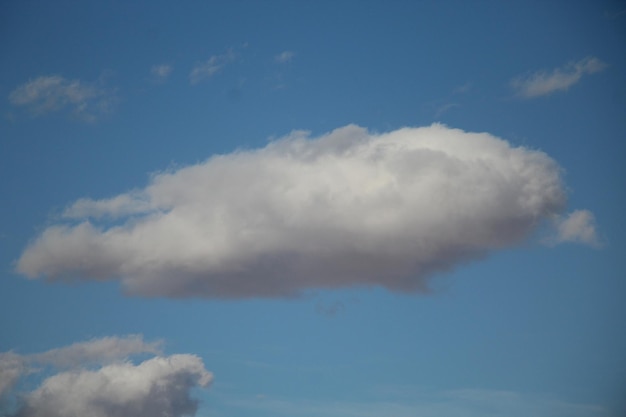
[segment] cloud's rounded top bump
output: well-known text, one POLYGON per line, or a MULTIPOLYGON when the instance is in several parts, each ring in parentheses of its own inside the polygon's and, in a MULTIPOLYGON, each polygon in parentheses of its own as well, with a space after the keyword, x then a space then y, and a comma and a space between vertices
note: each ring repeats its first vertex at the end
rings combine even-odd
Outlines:
POLYGON ((557 216, 565 207, 566 195, 559 166, 543 152, 516 147, 487 133, 470 133, 436 124, 428 127, 406 128, 378 135, 352 124, 313 139, 306 132, 296 131, 261 148, 215 156, 199 164, 153 176, 146 187, 102 200, 80 199, 65 211, 66 222, 49 227, 27 247, 17 264, 17 270, 29 277, 45 277, 50 280, 120 280, 126 291, 134 295, 177 297, 274 297, 295 295, 306 289, 377 285, 396 291, 426 290, 430 275, 524 240, 545 218, 557 216))

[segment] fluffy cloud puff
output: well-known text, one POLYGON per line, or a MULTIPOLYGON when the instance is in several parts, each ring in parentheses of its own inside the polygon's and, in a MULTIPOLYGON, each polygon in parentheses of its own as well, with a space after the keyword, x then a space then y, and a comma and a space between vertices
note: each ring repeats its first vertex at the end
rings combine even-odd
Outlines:
POLYGON ((580 243, 595 247, 601 247, 601 242, 597 235, 595 224, 595 218, 593 214, 587 210, 577 210, 567 215, 556 219, 556 235, 548 239, 548 244, 556 244, 566 242, 580 243))
POLYGON ((63 417, 78 416, 111 417, 124 416, 147 417, 159 416, 168 417, 188 415, 195 415, 199 403, 188 395, 194 386, 207 386, 213 377, 205 370, 201 359, 196 356, 183 354, 149 359, 136 366, 129 363, 113 364, 94 371, 82 369, 78 371, 60 373, 46 379, 39 388, 26 396, 23 405, 14 417, 63 417))
POLYGON ((136 365, 128 361, 128 356, 149 352, 156 353, 155 343, 145 343, 140 336, 130 336, 125 338, 103 338, 31 355, 20 355, 12 352, 0 353, 0 394, 7 396, 12 393, 12 388, 23 375, 39 372, 42 368, 33 368, 32 365, 47 365, 57 372, 45 379, 37 389, 20 395, 20 404, 14 412, 6 412, 2 415, 17 417, 62 417, 85 416, 101 417, 134 416, 142 417, 155 416, 173 417, 196 414, 198 402, 190 397, 190 391, 197 386, 206 387, 212 382, 212 376, 205 368, 201 359, 195 355, 183 354, 153 357, 136 365), (92 368, 92 363, 100 363, 100 367, 92 368), (70 360, 72 354, 79 355, 70 360), (69 369, 59 371, 60 367, 69 369))
POLYGON ((378 135, 352 124, 314 139, 299 130, 258 150, 243 150, 213 157, 202 163, 153 176, 147 187, 102 200, 80 199, 65 211, 66 222, 49 227, 27 247, 17 264, 17 270, 29 277, 45 276, 50 280, 92 280, 119 279, 128 293, 145 296, 191 297, 270 297, 294 295, 311 288, 331 288, 355 285, 375 285, 398 291, 425 290, 428 276, 522 241, 546 218, 552 218, 563 210, 566 198, 558 164, 542 152, 516 147, 487 133, 470 133, 436 124, 429 127, 405 128, 378 135))
POLYGON ((23 355, 12 352, 0 352, 0 395, 10 390, 21 377, 41 369, 41 367, 51 367, 57 369, 69 369, 92 365, 103 365, 122 360, 134 355, 149 353, 157 355, 161 353, 160 348, 161 342, 146 343, 141 335, 130 335, 125 337, 106 337, 78 343, 36 354, 23 355))

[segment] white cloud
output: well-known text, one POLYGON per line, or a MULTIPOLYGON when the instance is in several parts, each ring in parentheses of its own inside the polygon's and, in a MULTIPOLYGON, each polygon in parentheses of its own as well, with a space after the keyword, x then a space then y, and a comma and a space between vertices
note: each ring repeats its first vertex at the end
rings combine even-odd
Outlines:
POLYGON ((604 70, 608 65, 594 57, 588 57, 577 62, 568 63, 567 65, 555 69, 550 72, 544 71, 537 72, 529 76, 519 77, 515 78, 511 82, 512 87, 516 90, 518 95, 524 98, 533 98, 550 94, 557 91, 566 91, 573 85, 579 82, 583 75, 588 74, 592 74, 604 70))
POLYGON ((291 51, 283 51, 283 52, 275 56, 275 61, 278 63, 285 63, 290 62, 293 58, 295 54, 291 51))
POLYGON ((556 225, 556 234, 547 240, 547 244, 555 244, 567 242, 580 243, 595 247, 600 247, 600 241, 597 235, 595 217, 589 210, 576 210, 568 215, 557 217, 555 221, 556 225))
POLYGON ((195 66, 190 73, 189 78, 191 84, 196 84, 215 75, 226 65, 235 60, 236 56, 234 50, 230 50, 224 54, 211 56, 208 60, 195 66))
POLYGON ((161 65, 156 65, 151 68, 150 72, 152 79, 156 82, 160 83, 164 82, 168 78, 171 73, 173 69, 171 65, 165 64, 159 64, 161 65))
POLYGON ((14 106, 20 106, 28 108, 34 115, 38 115, 69 109, 73 115, 87 121, 93 121, 99 116, 109 111, 113 100, 112 93, 95 83, 87 83, 77 80, 69 80, 57 75, 39 77, 19 86, 10 93, 9 100, 14 106))
POLYGON ((155 354, 160 354, 160 348, 161 342, 145 343, 141 335, 132 335, 121 338, 117 337, 106 337, 78 343, 36 354, 22 355, 11 352, 0 353, 0 394, 13 386, 15 382, 38 367, 53 367, 58 369, 79 367, 89 365, 99 365, 111 363, 117 361, 124 360, 133 355, 148 353, 155 354))
POLYGON ((11 352, 0 354, 0 393, 9 394, 17 380, 28 372, 41 371, 30 366, 34 364, 53 366, 56 370, 70 367, 70 370, 60 371, 44 379, 39 387, 28 393, 12 393, 20 397, 19 408, 13 413, 6 414, 16 417, 67 417, 80 415, 98 417, 131 416, 145 417, 157 415, 170 416, 195 415, 198 402, 190 397, 190 390, 197 386, 206 387, 212 382, 212 376, 205 368, 200 358, 194 355, 184 354, 154 357, 135 365, 127 360, 128 356, 143 353, 159 354, 156 343, 145 343, 139 335, 125 338, 110 337, 77 344, 32 355, 19 355, 11 352), (99 368, 92 368, 94 363, 101 364, 99 368))
POLYGON ((210 158, 206 162, 153 176, 148 187, 104 200, 81 199, 65 211, 73 221, 50 226, 24 250, 16 269, 29 277, 44 276, 51 280, 83 280, 120 279, 126 291, 134 295, 178 297, 274 297, 295 295, 307 289, 378 285, 396 291, 427 290, 429 276, 523 241, 543 220, 559 214, 565 205, 566 195, 558 165, 544 153, 514 146, 487 133, 470 133, 436 124, 425 128, 406 128, 383 134, 373 134, 353 124, 313 139, 299 130, 260 149, 239 151, 210 158), (113 225, 105 219, 117 217, 113 225))

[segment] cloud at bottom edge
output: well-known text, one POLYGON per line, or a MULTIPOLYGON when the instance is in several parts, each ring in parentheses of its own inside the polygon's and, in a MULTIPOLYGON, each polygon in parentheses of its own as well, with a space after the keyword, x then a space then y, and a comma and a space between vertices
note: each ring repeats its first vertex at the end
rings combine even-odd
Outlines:
POLYGON ((0 386, 5 387, 1 393, 5 403, 0 403, 0 409, 5 408, 4 415, 15 417, 68 417, 82 415, 97 417, 127 416, 150 417, 157 415, 176 417, 196 414, 199 402, 191 396, 191 390, 196 387, 209 387, 214 377, 206 369, 200 357, 191 354, 159 355, 145 360, 136 365, 126 357, 148 352, 153 353, 154 344, 144 343, 139 335, 122 338, 107 338, 97 339, 38 354, 20 355, 12 352, 0 353, 0 386), (37 388, 28 392, 17 392, 15 387, 18 380, 39 372, 45 376, 37 388), (82 356, 83 362, 76 360, 70 362, 60 359, 81 349, 90 353, 82 356), (112 352, 101 351, 102 344, 112 347, 112 352), (101 362, 100 366, 94 367, 93 362, 101 362), (72 367, 68 369, 58 368, 68 365, 72 367))

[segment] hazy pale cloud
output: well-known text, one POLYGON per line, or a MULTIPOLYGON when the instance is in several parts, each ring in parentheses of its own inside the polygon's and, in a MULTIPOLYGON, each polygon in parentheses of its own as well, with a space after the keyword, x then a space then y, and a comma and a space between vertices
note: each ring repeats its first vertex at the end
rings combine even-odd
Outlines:
POLYGON ((285 63, 290 62, 293 58, 295 54, 291 51, 284 51, 279 54, 275 56, 275 61, 279 63, 285 63))
POLYGON ((232 400, 229 405, 234 409, 263 410, 276 417, 379 417, 383 416, 406 417, 499 417, 503 416, 512 417, 610 417, 610 412, 604 408, 593 404, 574 403, 511 391, 469 389, 438 392, 420 392, 409 398, 389 398, 385 401, 373 399, 364 402, 318 401, 310 401, 302 399, 283 399, 264 396, 245 400, 232 400))
POLYGON ((235 60, 236 56, 234 50, 230 50, 224 54, 211 56, 208 60, 195 66, 191 71, 189 77, 191 84, 196 84, 215 75, 226 65, 235 60))
POLYGON ((200 358, 194 355, 184 354, 152 357, 136 365, 128 361, 129 356, 144 353, 159 354, 156 343, 145 343, 140 336, 130 336, 126 338, 109 337, 76 344, 38 354, 20 355, 10 352, 0 354, 0 393, 9 394, 18 379, 27 373, 33 373, 41 370, 32 366, 50 365, 57 371, 45 378, 39 387, 29 392, 12 393, 21 397, 19 408, 13 413, 5 414, 17 417, 72 417, 77 415, 100 417, 129 416, 145 417, 159 415, 172 417, 195 414, 198 402, 190 397, 190 390, 196 386, 207 387, 212 380, 212 376, 205 368, 200 358), (97 368, 93 367, 94 362, 101 365, 97 368))
POLYGON ((145 188, 102 200, 80 199, 64 212, 69 222, 50 226, 28 246, 17 263, 17 270, 31 278, 43 276, 52 281, 120 279, 126 291, 134 295, 178 297, 274 297, 295 295, 307 289, 378 285, 396 291, 426 291, 429 276, 523 241, 543 220, 559 215, 565 206, 566 194, 557 163, 542 152, 514 146, 487 133, 470 133, 436 124, 429 127, 401 129, 378 135, 352 124, 313 139, 300 130, 257 150, 243 150, 213 157, 199 164, 155 175, 145 188))
POLYGON ((159 64, 161 65, 156 65, 151 68, 150 73, 153 80, 158 83, 165 82, 171 73, 173 69, 171 65, 165 64, 159 64))
POLYGON ((104 89, 97 83, 88 83, 78 80, 69 80, 56 74, 51 76, 41 76, 18 87, 9 94, 9 101, 15 106, 25 107, 35 115, 39 115, 69 109, 73 115, 87 121, 93 121, 100 115, 109 111, 113 98, 111 91, 104 89))
POLYGON ((533 98, 553 93, 559 91, 566 91, 573 85, 579 82, 583 75, 596 73, 605 69, 607 65, 596 57, 588 57, 577 62, 573 62, 551 71, 540 71, 530 75, 517 77, 510 82, 512 86, 520 97, 527 98, 533 98))

